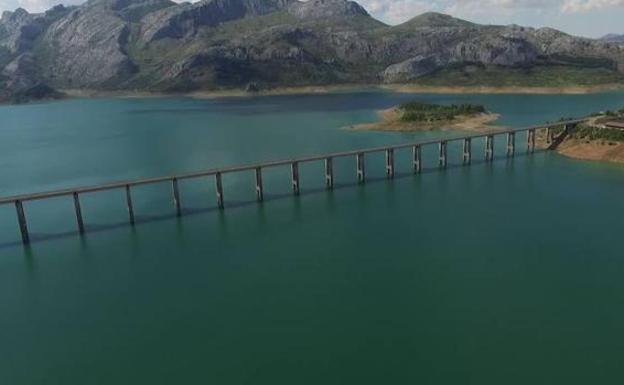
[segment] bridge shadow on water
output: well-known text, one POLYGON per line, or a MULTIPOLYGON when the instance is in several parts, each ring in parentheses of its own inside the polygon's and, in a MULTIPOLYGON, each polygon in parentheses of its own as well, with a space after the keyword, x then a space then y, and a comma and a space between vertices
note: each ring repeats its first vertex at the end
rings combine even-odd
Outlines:
MULTIPOLYGON (((470 165, 459 163, 449 163, 444 167, 436 166, 423 168, 420 173, 410 172, 395 172, 393 179, 384 176, 376 177, 366 177, 366 183, 357 182, 343 183, 334 182, 333 189, 328 189, 324 186, 301 190, 298 196, 291 192, 283 193, 265 194, 262 203, 255 199, 236 201, 226 199, 224 210, 217 207, 188 207, 182 208, 180 217, 175 213, 171 213, 152 215, 148 214, 136 215, 134 225, 126 221, 107 224, 92 224, 85 223, 85 234, 81 234, 78 230, 53 233, 30 233, 30 244, 79 236, 81 239, 87 233, 105 232, 122 228, 134 228, 146 223, 163 222, 190 216, 195 216, 215 212, 225 216, 228 210, 260 205, 268 202, 286 199, 300 199, 304 197, 357 187, 363 187, 368 184, 387 183, 395 179, 413 178, 418 176, 443 172, 456 169, 464 169, 471 166, 499 163, 504 160, 510 163, 515 159, 528 157, 535 154, 547 152, 547 149, 536 149, 534 154, 526 152, 518 152, 512 157, 501 155, 495 156, 492 162, 481 159, 473 159, 470 165)), ((19 240, 0 243, 0 250, 22 246, 26 249, 27 256, 31 245, 25 245, 19 240)))

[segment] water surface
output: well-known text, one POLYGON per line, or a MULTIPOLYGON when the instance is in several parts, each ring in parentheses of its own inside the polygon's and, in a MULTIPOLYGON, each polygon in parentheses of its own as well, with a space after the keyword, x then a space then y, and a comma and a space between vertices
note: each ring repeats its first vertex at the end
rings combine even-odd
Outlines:
MULTIPOLYGON (((623 211, 624 167, 571 160, 552 153, 518 154, 511 162, 503 157, 503 142, 496 141, 497 159, 492 165, 476 160, 472 167, 460 167, 459 143, 449 146, 449 168, 441 173, 435 166, 435 147, 425 150, 426 171, 417 177, 411 174, 409 152, 397 152, 395 181, 384 180, 383 154, 367 157, 368 183, 357 186, 353 159, 335 160, 335 191, 323 190, 322 163, 301 166, 303 195, 291 198, 288 168, 265 172, 266 203, 256 205, 252 174, 225 175, 226 211, 217 210, 212 178, 181 182, 184 217, 175 218, 168 184, 137 188, 134 193, 138 225, 128 227, 123 192, 117 191, 82 196, 83 211, 89 232, 81 238, 76 233, 71 199, 27 203, 26 209, 34 242, 28 249, 20 245, 13 206, 0 206, 0 384, 127 384, 214 383, 221 384, 464 383, 485 384, 618 383, 622 381, 624 304, 623 211)), ((364 93, 207 100, 177 99, 99 99, 0 107, 0 196, 345 150, 431 138, 449 133, 403 133, 353 132, 344 127, 374 119, 376 110, 415 98, 435 102, 475 102, 503 115, 498 124, 517 127, 624 106, 624 92, 589 95, 411 95, 377 92, 364 93)), ((482 142, 475 142, 475 158, 481 154, 482 142)))

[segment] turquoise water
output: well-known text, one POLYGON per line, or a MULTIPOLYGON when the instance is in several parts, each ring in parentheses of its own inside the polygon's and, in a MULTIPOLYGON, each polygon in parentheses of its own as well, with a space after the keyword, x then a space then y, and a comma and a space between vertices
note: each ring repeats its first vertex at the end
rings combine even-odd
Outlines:
MULTIPOLYGON (((425 150, 425 173, 412 176, 408 152, 396 153, 397 179, 384 180, 383 154, 367 157, 368 183, 356 186, 354 159, 335 160, 335 191, 323 190, 322 163, 301 166, 303 195, 291 198, 288 168, 265 172, 266 202, 256 205, 252 173, 224 176, 226 211, 215 210, 214 180, 207 178, 181 183, 184 217, 175 219, 169 184, 137 188, 134 193, 138 226, 128 227, 123 191, 84 195, 82 202, 88 234, 77 236, 71 199, 27 203, 26 210, 34 243, 27 249, 20 245, 13 206, 0 206, 0 384, 139 384, 204 383, 227 384, 368 384, 391 383, 557 384, 618 383, 623 382, 624 314, 623 166, 572 160, 547 152, 505 160, 502 142, 497 142, 497 160, 490 165, 476 160, 472 167, 461 167, 459 144, 449 146, 449 168, 441 173, 435 166, 435 147, 425 150)), ((417 96, 375 92, 347 94, 206 100, 178 99, 71 100, 55 103, 0 107, 0 196, 254 162, 420 140, 450 133, 405 134, 351 131, 344 127, 376 118, 374 111, 417 96)), ((624 105, 624 92, 576 96, 420 95, 416 98, 436 102, 477 102, 502 115, 499 124, 517 127, 624 105)), ((481 154, 482 142, 475 142, 475 154, 481 154)))

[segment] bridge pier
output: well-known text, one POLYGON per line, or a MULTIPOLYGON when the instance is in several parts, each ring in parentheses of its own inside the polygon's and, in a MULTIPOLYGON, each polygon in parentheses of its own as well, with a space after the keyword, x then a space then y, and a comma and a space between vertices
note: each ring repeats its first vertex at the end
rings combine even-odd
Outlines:
POLYGON ((299 171, 299 166, 298 162, 293 162, 291 165, 291 171, 292 187, 294 195, 299 195, 300 193, 299 171))
POLYGON ((511 132, 507 134, 507 150, 506 155, 509 157, 513 157, 515 153, 515 132, 511 132))
POLYGON ((488 135, 487 137, 486 135, 485 146, 485 160, 489 162, 493 161, 494 155, 494 136, 490 135, 488 135))
POLYGON ((85 230, 80 202, 78 193, 74 191, 73 195, 74 205, 77 224, 80 234, 84 234, 85 230))
POLYGON ((446 167, 447 165, 447 143, 446 141, 443 141, 439 142, 439 166, 442 167, 446 167))
POLYGON ((413 164, 414 172, 417 173, 421 173, 422 169, 422 155, 421 146, 417 145, 413 147, 413 164))
POLYGON ((20 200, 16 200, 15 203, 18 222, 22 239, 23 244, 29 244, 30 240, 27 223, 25 214, 22 202, 20 200))
POLYGON ((256 192, 258 202, 262 202, 263 200, 263 186, 262 173, 262 169, 259 167, 255 169, 256 192))
POLYGON ((333 189, 334 182, 333 169, 333 158, 329 157, 325 159, 325 177, 326 187, 329 189, 333 189))
POLYGON ((394 150, 392 149, 387 149, 385 153, 386 154, 385 159, 386 157, 386 173, 388 178, 393 178, 394 176, 394 150))
POLYGON ((129 220, 130 224, 133 225, 135 224, 135 218, 132 200, 130 185, 126 185, 125 188, 126 194, 127 212, 128 210, 129 220))
POLYGON ((357 176, 358 182, 360 183, 364 183, 365 181, 365 157, 364 153, 358 153, 356 156, 357 176))
POLYGON ((466 164, 470 164, 471 162, 472 155, 471 154, 471 138, 464 138, 463 143, 463 163, 466 164))
POLYGON ((216 189, 217 205, 219 209, 223 209, 224 207, 224 198, 222 182, 222 174, 218 171, 215 175, 216 189))
POLYGON ((547 144, 551 144, 553 140, 553 133, 551 128, 550 126, 546 128, 546 142, 547 144))
POLYGON ((181 205, 179 188, 178 184, 178 180, 177 178, 173 178, 172 180, 172 184, 173 202, 176 210, 176 214, 177 216, 181 216, 181 205))
POLYGON ((527 151, 531 153, 533 153, 535 149, 535 136, 536 132, 535 129, 529 129, 527 132, 527 151))

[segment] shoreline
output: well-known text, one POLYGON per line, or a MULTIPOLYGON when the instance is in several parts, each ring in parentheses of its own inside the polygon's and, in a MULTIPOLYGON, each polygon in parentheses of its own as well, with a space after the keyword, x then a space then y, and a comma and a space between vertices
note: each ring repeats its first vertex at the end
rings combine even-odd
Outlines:
POLYGON ((278 87, 254 92, 250 92, 240 89, 196 90, 198 91, 184 92, 130 91, 126 90, 107 91, 84 89, 64 89, 58 90, 70 98, 101 98, 105 97, 124 98, 188 97, 199 99, 211 99, 223 97, 248 97, 265 96, 323 94, 347 92, 364 92, 373 90, 403 93, 457 94, 533 94, 537 95, 560 94, 586 94, 624 90, 624 84, 608 84, 589 86, 545 87, 507 86, 503 87, 481 86, 426 86, 414 84, 337 84, 333 85, 318 85, 283 87, 278 87))
MULTIPOLYGON (((596 162, 603 162, 617 164, 624 164, 624 142, 611 141, 602 139, 597 139, 593 140, 573 138, 568 137, 561 142, 553 151, 559 155, 571 159, 596 162)), ((536 137, 536 145, 540 148, 545 149, 549 146, 546 142, 546 136, 542 133, 538 133, 536 137)))
POLYGON ((624 84, 616 84, 607 84, 588 86, 545 87, 517 86, 504 86, 500 87, 488 86, 427 86, 414 84, 398 85, 383 85, 379 87, 402 93, 423 93, 446 94, 534 94, 538 95, 561 94, 568 94, 572 95, 583 94, 588 94, 613 91, 624 90, 624 84))

